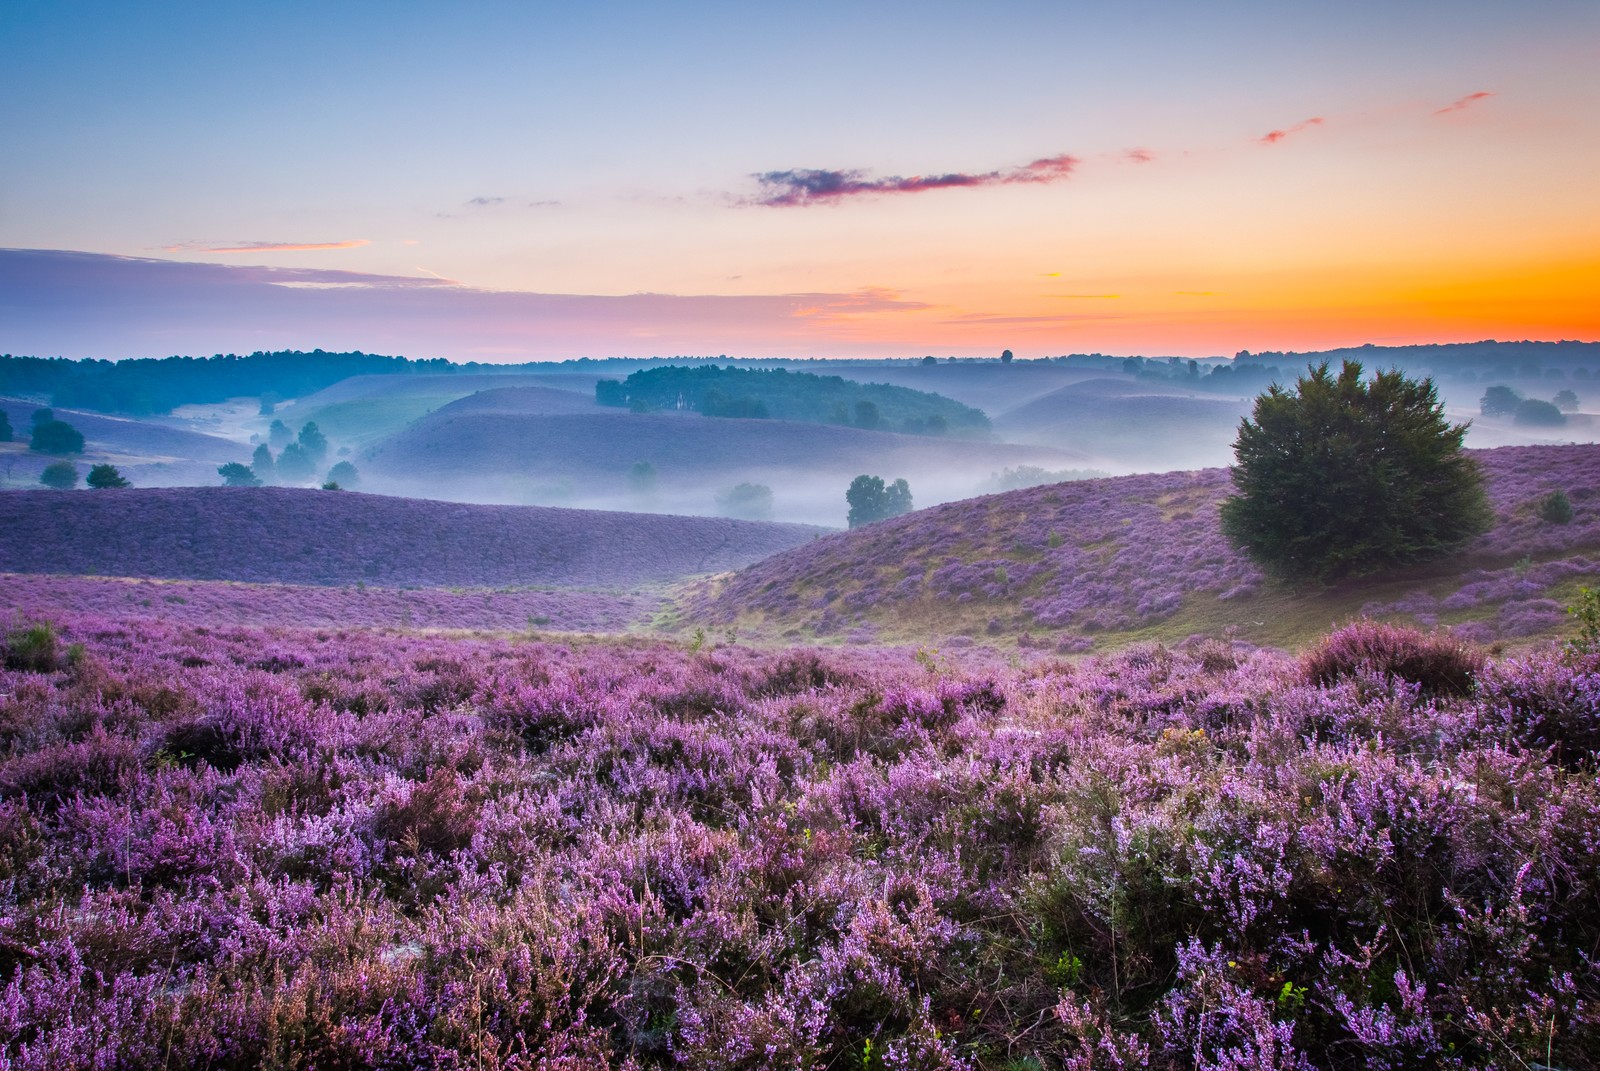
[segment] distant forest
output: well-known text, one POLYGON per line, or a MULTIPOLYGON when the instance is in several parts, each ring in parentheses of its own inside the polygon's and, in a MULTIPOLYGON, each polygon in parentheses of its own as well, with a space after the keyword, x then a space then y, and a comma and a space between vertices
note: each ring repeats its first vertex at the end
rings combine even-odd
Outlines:
POLYGON ((284 399, 307 395, 354 375, 451 372, 462 368, 443 359, 419 360, 357 352, 337 353, 288 351, 156 359, 78 360, 0 355, 0 395, 49 395, 53 406, 136 415, 164 414, 181 405, 217 403, 234 397, 257 396, 284 399))
MULTIPOLYGON (((319 349, 117 361, 0 355, 0 396, 46 397, 53 406, 139 416, 166 413, 185 404, 209 404, 240 397, 286 400, 304 396, 356 375, 565 372, 611 375, 634 370, 629 379, 596 389, 601 404, 671 409, 682 392, 690 408, 715 415, 769 417, 813 422, 858 424, 873 417, 855 413, 857 402, 868 401, 877 409, 878 427, 927 433, 942 430, 968 434, 988 429, 984 414, 934 394, 770 367, 786 363, 828 367, 829 361, 740 360, 718 357, 585 358, 514 365, 466 363, 319 349)), ((1018 375, 1045 363, 1099 369, 1152 379, 1177 380, 1191 387, 1243 395, 1302 372, 1307 364, 1355 359, 1374 369, 1392 367, 1445 380, 1494 383, 1545 378, 1600 379, 1600 343, 1592 342, 1491 342, 1398 346, 1363 346, 1312 352, 1242 351, 1232 359, 1145 358, 1081 353, 1014 363, 1018 375)), ((852 368, 935 362, 925 359, 839 362, 852 368)), ((991 365, 998 359, 951 358, 963 365, 991 365)))
POLYGON ((987 434, 990 422, 983 412, 937 394, 883 384, 868 384, 842 378, 780 369, 748 369, 713 365, 694 367, 667 367, 637 371, 620 381, 603 380, 595 385, 598 404, 644 411, 684 409, 715 417, 769 418, 812 423, 827 423, 916 434, 987 434))

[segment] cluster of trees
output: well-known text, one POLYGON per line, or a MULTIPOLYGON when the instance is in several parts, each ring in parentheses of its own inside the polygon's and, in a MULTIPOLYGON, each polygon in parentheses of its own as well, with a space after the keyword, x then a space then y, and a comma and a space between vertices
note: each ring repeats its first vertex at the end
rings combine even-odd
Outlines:
MULTIPOLYGON (((249 465, 230 463, 218 468, 226 486, 260 486, 264 484, 303 484, 312 480, 325 461, 330 448, 328 440, 313 421, 304 423, 297 436, 282 420, 274 420, 270 426, 268 442, 258 444, 249 465), (273 447, 281 451, 274 458, 273 447)), ((324 489, 351 489, 359 483, 359 471, 350 461, 339 461, 328 470, 322 482, 324 489)))
POLYGON ((852 529, 871 523, 908 513, 914 508, 911 491, 905 478, 898 479, 888 485, 882 477, 862 474, 853 480, 846 493, 846 500, 849 506, 848 525, 852 529))
MULTIPOLYGON (((40 483, 53 489, 70 490, 76 486, 79 476, 79 470, 73 462, 59 461, 46 466, 40 477, 40 483)), ((131 482, 123 476, 115 466, 110 464, 98 464, 91 467, 85 481, 90 489, 111 489, 132 487, 131 482)))
POLYGON ((1508 385, 1493 385, 1488 388, 1480 400, 1480 411, 1485 415, 1510 415, 1516 424, 1532 426, 1563 426, 1566 422, 1566 414, 1577 411, 1580 403, 1577 395, 1570 389, 1562 389, 1555 394, 1551 401, 1527 398, 1508 385))
POLYGON ((1360 362, 1346 361, 1336 376, 1325 363, 1309 370, 1291 389, 1275 385, 1256 399, 1252 416, 1239 425, 1233 479, 1238 493, 1222 503, 1221 520, 1224 534, 1270 572, 1292 580, 1333 581, 1382 571, 1448 554, 1488 528, 1492 518, 1477 465, 1461 451, 1466 426, 1448 422, 1431 379, 1413 380, 1394 369, 1366 379, 1360 362))
POLYGON ((882 384, 864 384, 839 377, 775 369, 748 369, 710 364, 696 367, 673 366, 636 371, 624 380, 602 380, 595 385, 598 404, 644 412, 655 410, 688 410, 715 417, 768 418, 843 425, 930 435, 987 433, 989 419, 980 411, 937 394, 882 384))

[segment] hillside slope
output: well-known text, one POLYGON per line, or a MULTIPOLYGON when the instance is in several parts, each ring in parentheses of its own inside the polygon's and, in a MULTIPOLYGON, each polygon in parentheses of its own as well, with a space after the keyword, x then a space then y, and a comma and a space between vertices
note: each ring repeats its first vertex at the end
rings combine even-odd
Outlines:
POLYGON ((1252 401, 1208 395, 1129 376, 1101 376, 1064 387, 996 416, 993 423, 997 433, 1010 440, 1069 449, 1089 456, 1098 467, 1131 471, 1186 469, 1231 463, 1231 448, 1241 418, 1251 411, 1252 401))
MULTIPOLYGON (((164 486, 218 482, 216 466, 228 462, 249 462, 251 446, 228 439, 143 420, 58 408, 55 416, 79 430, 85 437, 85 452, 67 460, 74 461, 82 474, 91 466, 103 462, 114 465, 137 486, 164 486)), ((0 485, 35 485, 44 466, 60 458, 33 453, 27 449, 32 414, 41 407, 38 403, 0 397, 0 410, 6 411, 17 441, 0 444, 0 485)))
POLYGON ((1475 639, 1512 639, 1556 632, 1567 625, 1563 607, 1579 584, 1600 581, 1600 446, 1509 447, 1479 453, 1496 517, 1495 527, 1458 556, 1401 577, 1321 591, 1289 591, 1270 583, 1220 536, 1217 506, 1233 490, 1227 470, 1214 469, 1057 484, 952 503, 806 544, 689 594, 685 601, 689 618, 780 634, 918 641, 931 637, 988 634, 1079 650, 1143 639, 1179 640, 1193 633, 1227 633, 1256 642, 1293 646, 1340 618, 1364 612, 1431 625, 1450 625, 1475 639), (1554 489, 1566 490, 1576 513, 1570 525, 1551 524, 1537 518, 1537 500, 1554 489))
POLYGON ((92 492, 12 491, 0 494, 0 572, 214 579, 289 583, 466 586, 545 585, 621 588, 738 567, 815 538, 817 530, 800 526, 706 518, 592 512, 532 507, 476 506, 358 494, 285 489, 216 487, 92 492))
POLYGON ((710 418, 691 413, 634 414, 615 410, 572 414, 537 415, 500 411, 470 412, 471 399, 462 399, 463 408, 448 407, 426 417, 381 445, 360 466, 370 488, 479 501, 529 500, 709 513, 715 509, 715 494, 741 481, 771 486, 778 518, 842 526, 846 511, 844 493, 854 476, 864 473, 908 478, 919 504, 969 497, 990 473, 1009 466, 1034 465, 1056 470, 1081 466, 1079 457, 1050 448, 900 434, 777 420, 710 418), (652 466, 657 477, 649 496, 632 490, 630 472, 640 461, 652 466))

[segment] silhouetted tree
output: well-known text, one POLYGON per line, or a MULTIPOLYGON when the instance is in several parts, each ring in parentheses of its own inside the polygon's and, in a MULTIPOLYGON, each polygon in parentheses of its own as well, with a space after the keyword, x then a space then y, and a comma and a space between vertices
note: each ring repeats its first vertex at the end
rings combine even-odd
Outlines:
POLYGON ((631 468, 629 474, 629 485, 632 491, 639 494, 647 494, 654 490, 657 480, 657 472, 653 464, 647 461, 638 461, 631 468))
POLYGON ((921 363, 924 365, 937 365, 937 358, 932 355, 928 355, 923 358, 921 363))
POLYGON ((300 430, 297 441, 299 445, 315 463, 320 463, 325 457, 329 448, 328 441, 314 422, 307 422, 300 430))
POLYGON ((314 476, 316 468, 316 461, 299 442, 291 442, 284 447, 276 462, 277 475, 282 482, 293 484, 306 482, 314 476))
POLYGON ((880 426, 881 420, 880 412, 876 404, 869 400, 864 399, 856 402, 855 407, 855 426, 864 429, 874 429, 880 426))
POLYGON ((1008 349, 1004 350, 1000 356, 1000 361, 1004 364, 1008 364, 1012 362, 1014 358, 1012 351, 1008 349))
POLYGON ((354 489, 360 482, 360 477, 356 466, 347 459, 336 463, 328 472, 326 481, 335 484, 342 489, 354 489))
POLYGON ((248 466, 235 462, 230 462, 219 467, 217 471, 223 478, 225 486, 236 487, 253 487, 260 486, 261 482, 248 466))
POLYGON ((911 492, 906 480, 898 479, 888 486, 880 476, 860 475, 853 480, 845 495, 849 506, 848 521, 850 529, 909 512, 913 508, 911 492))
POLYGON ((741 483, 717 495, 716 500, 719 512, 722 516, 754 520, 767 520, 771 518, 773 507, 773 494, 771 488, 765 485, 749 483, 741 483))
POLYGON ((276 474, 276 468, 272 452, 266 443, 261 443, 254 449, 250 466, 258 479, 262 482, 269 484, 275 482, 276 474))
POLYGON ((1513 413, 1522 399, 1522 395, 1510 387, 1503 385, 1495 385, 1488 388, 1480 400, 1480 410, 1485 415, 1501 415, 1513 413))
POLYGON ((1488 527, 1491 518, 1477 465, 1460 449, 1467 426, 1448 423, 1431 380, 1414 381, 1393 369, 1365 381, 1361 364, 1346 360, 1336 378, 1325 363, 1313 368, 1289 390, 1275 384, 1256 399, 1253 414, 1239 425, 1233 479, 1238 493, 1221 504, 1222 529, 1229 539, 1269 570, 1292 579, 1330 580, 1375 572, 1449 553, 1488 527))
POLYGON ((30 449, 38 452, 59 455, 66 455, 83 452, 84 444, 84 437, 79 431, 63 421, 49 419, 33 424, 30 449))
POLYGON ((1578 396, 1571 389, 1563 389, 1556 394, 1552 401, 1555 406, 1564 412, 1568 413, 1577 412, 1581 404, 1578 396))
POLYGON ((1513 414, 1514 422, 1519 425, 1548 427, 1565 425, 1567 421, 1565 414, 1553 403, 1535 399, 1527 399, 1518 403, 1513 414))
POLYGON ((53 489, 62 490, 68 490, 75 487, 79 477, 79 472, 75 464, 65 461, 59 461, 46 466, 41 473, 40 483, 53 489))
POLYGON ((124 477, 114 465, 108 464, 98 464, 91 467, 85 481, 88 487, 95 489, 104 489, 127 488, 132 486, 130 481, 124 477))
POLYGON ((275 419, 269 427, 269 440, 272 447, 280 450, 294 440, 294 432, 280 419, 275 419))

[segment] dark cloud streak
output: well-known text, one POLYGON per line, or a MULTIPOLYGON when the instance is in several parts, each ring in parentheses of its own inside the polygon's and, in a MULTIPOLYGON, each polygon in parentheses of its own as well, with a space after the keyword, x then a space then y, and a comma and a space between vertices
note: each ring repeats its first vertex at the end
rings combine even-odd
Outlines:
POLYGON ((1047 184, 1069 179, 1079 162, 1078 157, 1063 154, 1036 160, 1020 167, 977 173, 958 172, 933 175, 873 177, 861 170, 793 169, 753 174, 762 191, 746 203, 765 207, 790 207, 841 202, 852 197, 925 192, 935 190, 1026 184, 1047 184))

